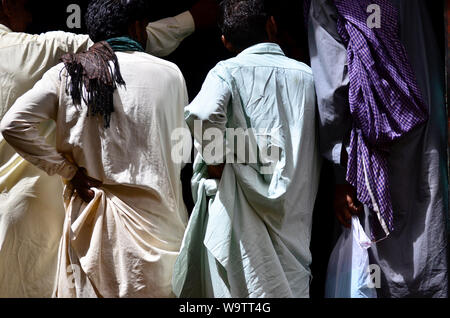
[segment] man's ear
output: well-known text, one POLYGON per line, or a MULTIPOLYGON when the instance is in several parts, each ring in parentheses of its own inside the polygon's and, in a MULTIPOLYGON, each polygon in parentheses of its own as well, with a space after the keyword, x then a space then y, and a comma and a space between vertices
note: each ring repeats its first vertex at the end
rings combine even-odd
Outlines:
POLYGON ((232 44, 228 41, 227 40, 223 34, 221 38, 222 42, 227 50, 231 52, 235 52, 236 51, 232 44))
POLYGON ((147 20, 136 21, 136 30, 138 38, 138 42, 145 48, 147 44, 148 36, 147 32, 147 28, 149 21, 147 20))
POLYGON ((129 24, 128 29, 128 34, 132 39, 137 40, 138 38, 137 34, 139 33, 137 32, 138 26, 138 21, 136 21, 134 22, 129 24))
POLYGON ((133 39, 143 46, 145 48, 147 44, 148 35, 147 34, 147 27, 149 22, 147 21, 141 20, 143 21, 136 21, 130 24, 128 28, 128 35, 133 39))
POLYGON ((271 42, 277 42, 278 36, 278 27, 275 19, 273 16, 269 16, 271 17, 267 20, 266 27, 266 31, 268 36, 268 40, 271 42))
POLYGON ((135 21, 129 25, 128 28, 128 36, 137 42, 145 48, 147 44, 147 32, 146 27, 147 25, 144 26, 144 23, 141 21, 135 21))

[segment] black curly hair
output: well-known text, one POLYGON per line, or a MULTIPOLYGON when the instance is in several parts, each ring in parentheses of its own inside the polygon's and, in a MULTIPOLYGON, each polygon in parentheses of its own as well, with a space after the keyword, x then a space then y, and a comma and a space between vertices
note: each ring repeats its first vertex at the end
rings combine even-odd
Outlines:
POLYGON ((149 3, 145 0, 93 0, 89 3, 85 19, 86 17, 86 24, 89 36, 95 42, 103 41, 108 39, 127 35, 129 25, 134 22, 146 19, 149 14, 149 3))
POLYGON ((224 0, 220 2, 219 26, 227 41, 231 43, 235 49, 242 50, 259 43, 264 42, 267 38, 266 24, 269 17, 264 0, 224 0))

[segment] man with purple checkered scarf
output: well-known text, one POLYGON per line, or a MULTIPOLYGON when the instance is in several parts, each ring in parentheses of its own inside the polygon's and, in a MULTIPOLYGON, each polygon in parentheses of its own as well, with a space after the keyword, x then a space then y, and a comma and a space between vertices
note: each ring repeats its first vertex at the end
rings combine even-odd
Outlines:
POLYGON ((334 164, 336 187, 334 207, 340 222, 347 227, 352 214, 359 214, 367 232, 375 242, 369 250, 370 263, 381 267, 381 284, 377 291, 379 297, 448 297, 448 193, 446 139, 447 135, 442 60, 424 1, 415 0, 313 0, 307 5, 308 27, 312 69, 315 77, 320 119, 320 143, 322 154, 334 164), (369 23, 371 14, 379 9, 379 25, 369 23))

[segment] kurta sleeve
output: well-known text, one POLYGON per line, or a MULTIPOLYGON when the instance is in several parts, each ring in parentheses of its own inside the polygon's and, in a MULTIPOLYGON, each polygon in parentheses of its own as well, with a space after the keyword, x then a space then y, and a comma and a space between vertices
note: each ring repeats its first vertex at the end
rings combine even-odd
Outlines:
POLYGON ((171 54, 180 44, 183 40, 195 31, 195 22, 190 12, 188 11, 174 17, 166 18, 149 24, 147 28, 148 37, 146 51, 151 54, 161 57, 171 54))
MULTIPOLYGON (((203 149, 206 146, 212 141, 207 138, 204 138, 207 131, 214 128, 219 130, 224 138, 225 136, 227 121, 227 108, 231 98, 231 90, 229 86, 226 82, 220 75, 216 67, 208 74, 202 87, 199 93, 189 106, 185 107, 185 116, 186 122, 194 136, 197 145, 203 149), (201 129, 196 128, 201 126, 201 129), (196 126, 196 121, 198 122, 196 126)), ((220 162, 209 162, 206 160, 207 164, 217 164, 220 162)), ((223 139, 223 145, 225 145, 225 139, 223 139)))
MULTIPOLYGON (((160 57, 169 55, 178 47, 183 40, 195 31, 195 22, 190 12, 186 11, 176 16, 159 20, 151 23, 147 26, 147 30, 148 38, 146 48, 147 53, 160 57)), ((72 33, 56 31, 35 35, 27 35, 27 40, 33 40, 39 43, 45 43, 45 52, 56 59, 65 53, 77 53, 87 51, 93 44, 88 35, 79 35, 72 33)))
POLYGON ((57 59, 59 59, 62 54, 69 53, 77 53, 87 51, 93 44, 92 40, 90 39, 88 35, 81 35, 68 32, 56 31, 51 31, 37 35, 27 35, 28 40, 34 41, 38 44, 43 43, 41 44, 45 45, 42 50, 55 60, 55 62, 52 66, 58 63, 57 59))
POLYGON ((50 175, 58 174, 67 179, 72 179, 76 172, 77 167, 70 162, 52 146, 47 143, 44 137, 39 134, 39 125, 43 122, 51 119, 55 120, 58 112, 58 99, 60 86, 59 75, 60 67, 55 67, 43 75, 45 76, 29 91, 19 98, 11 108, 5 115, 0 125, 0 131, 7 142, 25 159, 50 175))
POLYGON ((337 17, 337 11, 333 4, 326 0, 312 0, 310 9, 308 26, 311 66, 314 74, 318 105, 319 121, 320 150, 322 155, 334 164, 335 179, 337 183, 345 183, 346 169, 342 164, 341 159, 342 150, 348 147, 349 138, 352 127, 348 96, 349 84, 347 60, 347 51, 345 46, 338 34, 336 25, 337 17))

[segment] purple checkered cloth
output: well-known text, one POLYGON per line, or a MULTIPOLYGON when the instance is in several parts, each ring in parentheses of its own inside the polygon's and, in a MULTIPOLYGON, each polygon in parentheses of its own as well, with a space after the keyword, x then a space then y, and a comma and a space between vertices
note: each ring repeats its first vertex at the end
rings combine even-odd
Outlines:
POLYGON ((339 14, 337 28, 347 47, 349 82, 349 101, 353 122, 347 171, 347 181, 357 189, 358 200, 377 213, 380 222, 387 235, 394 230, 393 211, 390 193, 387 158, 389 154, 389 149, 393 142, 428 120, 428 109, 423 100, 405 50, 399 39, 398 12, 389 0, 334 0, 339 14), (381 28, 369 28, 367 21, 370 15, 367 8, 374 3, 381 8, 381 28))

